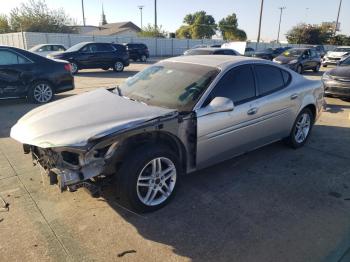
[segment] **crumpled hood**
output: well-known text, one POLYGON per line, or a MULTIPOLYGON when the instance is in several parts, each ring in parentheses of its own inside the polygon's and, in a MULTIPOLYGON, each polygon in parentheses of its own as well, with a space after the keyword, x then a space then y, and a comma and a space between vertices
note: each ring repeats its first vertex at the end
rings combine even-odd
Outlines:
POLYGON ((59 100, 39 107, 31 111, 22 117, 11 129, 11 137, 24 144, 28 144, 38 146, 44 148, 66 146, 85 146, 90 138, 102 137, 109 134, 134 127, 154 118, 166 115, 175 111, 171 109, 167 109, 159 107, 150 106, 121 97, 104 89, 99 89, 94 91, 59 100))
POLYGON ((327 57, 338 58, 340 58, 347 54, 349 54, 349 52, 335 52, 331 51, 327 53, 327 57))

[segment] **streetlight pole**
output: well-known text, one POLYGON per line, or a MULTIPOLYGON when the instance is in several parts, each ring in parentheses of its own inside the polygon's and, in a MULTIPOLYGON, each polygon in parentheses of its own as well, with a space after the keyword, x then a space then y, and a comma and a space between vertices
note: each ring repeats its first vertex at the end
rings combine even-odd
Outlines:
POLYGON ((157 28, 157 0, 154 1, 155 15, 155 22, 154 27, 155 25, 155 31, 157 28))
POLYGON ((284 9, 286 9, 286 7, 279 7, 280 11, 280 15, 279 22, 278 30, 277 43, 279 43, 280 29, 282 18, 282 14, 284 9))
POLYGON ((334 37, 336 34, 338 25, 340 13, 341 10, 342 0, 340 0, 339 5, 337 17, 336 22, 334 29, 334 37))
POLYGON ((257 50, 259 42, 260 42, 261 26, 262 18, 263 8, 264 0, 261 0, 260 13, 259 23, 258 34, 256 46, 256 50, 257 50))
POLYGON ((83 21, 84 28, 86 26, 85 21, 84 7, 84 0, 81 1, 82 5, 82 9, 83 21))
POLYGON ((143 12, 142 14, 143 8, 145 6, 138 6, 139 10, 140 10, 141 20, 141 30, 143 27, 143 12))

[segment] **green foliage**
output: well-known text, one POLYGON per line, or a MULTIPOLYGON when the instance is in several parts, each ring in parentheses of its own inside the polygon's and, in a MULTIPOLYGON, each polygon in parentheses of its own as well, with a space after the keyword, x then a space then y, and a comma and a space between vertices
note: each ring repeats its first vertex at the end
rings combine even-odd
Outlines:
POLYGON ((161 25, 156 27, 150 24, 146 25, 148 26, 142 28, 142 31, 137 34, 141 37, 152 37, 165 38, 167 34, 167 32, 163 30, 161 25))
POLYGON ((332 35, 332 28, 328 26, 317 25, 303 24, 299 24, 291 29, 287 34, 286 36, 289 44, 328 44, 332 35))
MULTIPOLYGON (((72 20, 68 17, 62 9, 52 10, 49 9, 44 1, 40 0, 30 0, 26 3, 22 3, 19 8, 15 8, 11 10, 9 18, 7 19, 7 23, 10 29, 10 31, 15 32, 25 31, 30 32, 38 32, 61 33, 72 33, 75 31, 70 27, 68 25, 72 24, 72 20)), ((2 15, 0 18, 0 32, 7 30, 6 25, 2 15)))
POLYGON ((11 29, 8 21, 7 16, 3 15, 0 14, 0 34, 3 33, 7 33, 11 32, 11 29))
POLYGON ((238 28, 238 21, 237 17, 235 13, 234 13, 230 15, 229 15, 221 20, 220 19, 219 25, 219 29, 221 32, 224 39, 225 40, 242 41, 247 41, 247 37, 246 32, 238 28))
POLYGON ((350 36, 342 35, 344 34, 338 34, 340 35, 336 35, 336 36, 331 38, 330 40, 330 44, 335 45, 339 45, 350 46, 350 36))
POLYGON ((181 26, 176 32, 176 36, 180 38, 188 38, 199 39, 206 38, 210 39, 215 33, 217 29, 217 24, 216 26, 215 20, 212 15, 207 15, 205 11, 201 11, 190 14, 189 14, 185 16, 184 21, 183 21, 185 25, 181 26))

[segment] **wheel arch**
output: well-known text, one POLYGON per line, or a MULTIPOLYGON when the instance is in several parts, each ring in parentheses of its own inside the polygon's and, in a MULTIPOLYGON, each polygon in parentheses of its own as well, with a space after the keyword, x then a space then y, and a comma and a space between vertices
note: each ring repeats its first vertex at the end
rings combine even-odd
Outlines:
POLYGON ((187 156, 185 147, 179 138, 172 134, 168 132, 162 131, 150 131, 152 132, 147 132, 134 135, 126 138, 122 140, 118 150, 116 150, 115 156, 113 161, 117 168, 122 162, 124 158, 129 156, 140 147, 149 144, 151 147, 152 145, 161 146, 159 145, 165 146, 175 153, 179 158, 182 169, 185 173, 187 166, 187 156))

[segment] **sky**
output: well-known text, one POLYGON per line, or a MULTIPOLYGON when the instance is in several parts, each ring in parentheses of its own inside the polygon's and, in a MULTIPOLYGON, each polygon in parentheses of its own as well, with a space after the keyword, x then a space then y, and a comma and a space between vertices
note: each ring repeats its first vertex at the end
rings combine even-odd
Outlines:
MULTIPOLYGON (((182 24, 183 19, 186 14, 202 10, 213 16, 217 22, 228 15, 234 12, 238 18, 239 28, 246 31, 249 40, 255 40, 257 37, 260 7, 260 0, 212 0, 208 1, 200 0, 179 0, 175 1, 171 0, 158 0, 158 25, 162 25, 163 29, 169 32, 175 32, 182 24)), ((335 21, 337 15, 339 0, 265 0, 262 20, 261 39, 265 41, 275 40, 277 36, 279 17, 280 12, 279 7, 285 7, 282 19, 280 40, 285 40, 285 33, 293 26, 302 22, 316 24, 326 21, 335 21)), ((114 22, 131 21, 140 26, 140 13, 138 6, 143 4, 143 24, 154 23, 154 0, 84 0, 86 24, 91 25, 98 25, 101 17, 101 7, 103 2, 107 22, 114 22)), ((82 24, 81 0, 46 0, 47 5, 51 8, 63 8, 78 24, 82 24)), ((350 0, 343 0, 342 9, 340 15, 341 33, 350 35, 350 15, 350 0)), ((0 13, 8 14, 12 8, 19 6, 21 2, 26 2, 26 0, 0 0, 0 13)))

